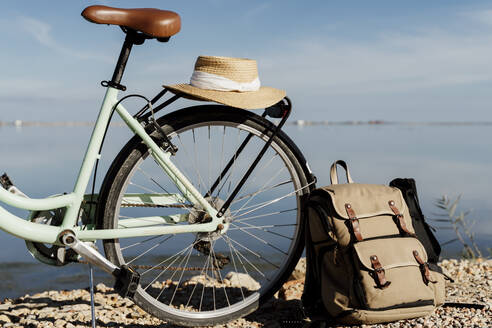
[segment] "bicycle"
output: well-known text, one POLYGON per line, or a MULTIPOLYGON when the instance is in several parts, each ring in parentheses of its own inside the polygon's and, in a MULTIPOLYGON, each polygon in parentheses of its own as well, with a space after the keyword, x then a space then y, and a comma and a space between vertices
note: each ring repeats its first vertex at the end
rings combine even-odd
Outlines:
POLYGON ((221 324, 254 311, 277 291, 293 269, 303 251, 303 202, 315 185, 315 180, 300 150, 282 130, 291 110, 291 101, 286 97, 266 108, 261 116, 250 111, 221 104, 201 105, 183 108, 155 119, 157 112, 181 98, 190 98, 188 94, 166 87, 150 100, 141 95, 128 95, 118 100, 118 93, 127 89, 121 82, 132 47, 153 39, 164 42, 180 31, 180 16, 173 12, 155 9, 123 9, 100 6, 89 6, 81 14, 91 22, 119 26, 126 35, 111 81, 100 82, 107 89, 73 192, 40 199, 31 199, 21 192, 4 173, 0 180, 0 201, 8 205, 31 211, 27 220, 14 215, 0 206, 0 229, 25 240, 28 249, 35 258, 44 263, 56 266, 86 260, 116 277, 115 289, 123 296, 130 298, 145 311, 163 320, 188 326, 221 324), (108 127, 114 113, 118 114, 135 134, 119 153, 106 174, 99 193, 94 192, 98 164, 108 127), (145 105, 132 116, 121 103, 132 96, 144 100, 145 105), (106 258, 95 247, 96 240, 102 240, 106 258), (156 104, 171 90, 175 95, 158 105, 156 104), (85 194, 93 172, 92 192, 85 194), (269 121, 267 116, 280 120, 277 126, 269 121))

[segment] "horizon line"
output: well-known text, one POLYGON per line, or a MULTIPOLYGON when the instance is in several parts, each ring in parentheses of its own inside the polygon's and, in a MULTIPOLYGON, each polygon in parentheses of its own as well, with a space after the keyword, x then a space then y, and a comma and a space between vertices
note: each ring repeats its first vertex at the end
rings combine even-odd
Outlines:
MULTIPOLYGON (((364 121, 354 120, 337 121, 315 120, 316 121, 300 119, 286 122, 285 125, 309 126, 322 125, 422 125, 433 126, 431 125, 440 126, 477 126, 475 125, 487 126, 492 125, 492 121, 481 121, 483 122, 475 121, 395 121, 373 120, 364 121)), ((34 121, 13 120, 15 121, 0 121, 0 127, 53 127, 60 126, 58 127, 81 126, 95 126, 95 121, 34 121)), ((109 125, 116 126, 126 126, 126 124, 122 122, 114 122, 109 125)), ((271 120, 276 123, 276 119, 271 120)))

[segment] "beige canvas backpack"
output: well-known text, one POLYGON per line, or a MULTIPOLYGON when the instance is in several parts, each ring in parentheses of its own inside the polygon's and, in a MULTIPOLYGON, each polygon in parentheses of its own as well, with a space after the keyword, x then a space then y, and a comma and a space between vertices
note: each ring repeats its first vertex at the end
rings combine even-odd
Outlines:
POLYGON ((331 166, 330 175, 332 184, 315 190, 311 195, 307 207, 306 238, 307 274, 303 299, 303 304, 308 313, 319 315, 321 313, 338 322, 352 324, 366 324, 386 322, 423 316, 432 313, 435 307, 443 304, 445 299, 444 278, 436 264, 429 268, 426 249, 416 236, 409 209, 399 188, 382 185, 359 184, 353 182, 345 162, 337 161, 331 166), (337 164, 345 169, 348 183, 338 185, 337 164))

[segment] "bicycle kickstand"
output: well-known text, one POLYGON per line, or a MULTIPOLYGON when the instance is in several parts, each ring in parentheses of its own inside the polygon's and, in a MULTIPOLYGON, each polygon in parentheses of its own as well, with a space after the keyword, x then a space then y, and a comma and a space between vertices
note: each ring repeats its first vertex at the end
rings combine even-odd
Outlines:
POLYGON ((89 285, 90 293, 91 312, 92 322, 92 328, 96 328, 96 322, 95 305, 94 288, 93 271, 93 267, 89 262, 89 277, 90 287, 89 285))

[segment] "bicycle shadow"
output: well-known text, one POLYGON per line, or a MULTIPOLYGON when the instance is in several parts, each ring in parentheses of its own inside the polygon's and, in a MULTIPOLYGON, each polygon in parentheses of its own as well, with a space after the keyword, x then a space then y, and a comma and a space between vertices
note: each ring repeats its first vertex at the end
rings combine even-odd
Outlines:
MULTIPOLYGON (((88 288, 84 290, 60 291, 55 294, 41 297, 28 297, 20 299, 5 310, 0 311, 0 319, 3 314, 14 324, 20 324, 26 327, 35 327, 52 324, 56 326, 60 324, 60 319, 76 326, 90 326, 90 302, 88 288)), ((214 285, 208 282, 196 282, 190 283, 184 283, 180 285, 170 282, 164 283, 160 286, 149 286, 147 292, 166 304, 170 304, 177 309, 208 311, 226 306, 242 300, 257 291, 243 288, 221 285, 214 285)), ((146 313, 128 300, 123 299, 111 288, 107 287, 101 288, 97 287, 95 300, 97 323, 97 327, 125 327, 148 328, 152 327, 167 328, 174 328, 181 326, 161 321, 146 313)), ((280 298, 272 298, 254 312, 243 318, 249 322, 254 322, 266 327, 306 327, 303 323, 304 316, 301 309, 301 304, 299 300, 284 300, 280 298)))
MULTIPOLYGON (((9 322, 26 327, 38 327, 47 325, 60 326, 69 323, 75 326, 91 326, 90 313, 90 301, 87 287, 85 290, 61 291, 55 294, 41 297, 25 297, 17 300, 11 305, 4 305, 4 310, 0 310, 0 327, 9 322), (61 295, 70 299, 55 299, 61 295), (77 293, 76 298, 70 294, 77 293), (4 320, 8 317, 8 321, 2 320, 2 315, 4 320)), ((148 328, 152 327, 167 328, 173 328, 181 326, 159 320, 146 313, 128 300, 122 298, 111 288, 100 289, 96 287, 95 299, 97 327, 125 327, 148 328), (151 322, 153 323, 141 323, 142 321, 151 322)), ((163 289, 150 287, 146 292, 155 296, 159 294, 159 299, 169 300, 173 298, 173 307, 181 309, 188 303, 188 307, 198 309, 201 303, 201 311, 213 310, 214 304, 211 300, 214 292, 217 298, 215 304, 217 308, 227 306, 227 302, 233 303, 254 292, 243 289, 232 287, 218 287, 206 285, 199 283, 181 285, 178 289, 174 288, 167 288, 163 289), (223 300, 226 293, 228 301, 223 300), (189 300, 190 293, 193 297, 189 300)))
POLYGON ((160 302, 167 305, 181 310, 186 309, 190 311, 213 311, 217 309, 224 308, 242 301, 257 291, 244 288, 229 286, 223 284, 215 285, 217 284, 196 282, 187 284, 186 282, 179 286, 172 282, 168 282, 159 288, 151 286, 146 290, 149 295, 155 298, 160 302))

